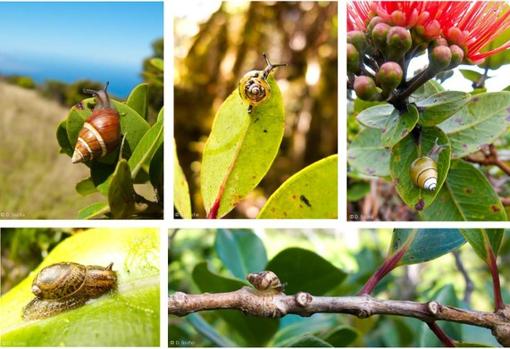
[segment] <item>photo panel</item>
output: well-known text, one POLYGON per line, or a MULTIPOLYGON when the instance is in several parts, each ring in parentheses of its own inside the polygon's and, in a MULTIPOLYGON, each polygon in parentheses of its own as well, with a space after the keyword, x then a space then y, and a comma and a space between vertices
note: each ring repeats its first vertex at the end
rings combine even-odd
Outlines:
POLYGON ((493 346, 508 345, 509 301, 508 259, 510 255, 510 231, 501 229, 363 229, 359 230, 325 229, 173 229, 169 231, 169 329, 169 347, 293 347, 382 347, 493 346))
POLYGON ((338 186, 337 126, 338 2, 236 2, 218 2, 205 4, 193 2, 182 3, 175 7, 174 28, 174 133, 176 149, 174 156, 174 194, 175 218, 197 218, 332 219, 338 218, 337 196, 338 186))

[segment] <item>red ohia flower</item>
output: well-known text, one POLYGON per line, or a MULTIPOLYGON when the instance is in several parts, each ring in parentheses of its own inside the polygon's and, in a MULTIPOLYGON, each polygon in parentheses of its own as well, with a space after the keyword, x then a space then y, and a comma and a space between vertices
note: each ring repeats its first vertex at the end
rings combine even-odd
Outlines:
POLYGON ((348 1, 347 26, 348 31, 355 30, 365 31, 368 23, 374 16, 378 16, 383 21, 391 25, 406 27, 413 30, 417 35, 421 35, 426 41, 442 37, 448 40, 451 44, 455 44, 463 48, 469 61, 478 64, 482 62, 485 58, 505 50, 510 47, 510 41, 495 49, 484 52, 480 52, 485 46, 510 27, 510 7, 503 1, 348 1))

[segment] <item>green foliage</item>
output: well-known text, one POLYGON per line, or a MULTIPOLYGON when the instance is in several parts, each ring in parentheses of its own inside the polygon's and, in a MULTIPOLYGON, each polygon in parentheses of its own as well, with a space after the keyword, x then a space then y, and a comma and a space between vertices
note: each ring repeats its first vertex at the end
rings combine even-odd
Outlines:
POLYGON ((180 217, 188 219, 192 218, 191 202, 188 183, 185 176, 184 172, 181 167, 179 161, 177 154, 177 150, 176 145, 174 140, 174 205, 176 210, 180 217))
POLYGON ((270 197, 259 213, 258 218, 282 219, 303 218, 337 218, 338 214, 337 200, 338 184, 338 155, 333 155, 318 161, 308 166, 292 176, 279 187, 270 197))
MULTIPOLYGON (((153 217, 162 217, 163 207, 162 203, 163 139, 163 110, 162 108, 155 123, 151 125, 146 121, 149 97, 149 89, 147 84, 140 84, 132 90, 126 102, 111 100, 120 116, 121 132, 123 136, 122 146, 104 157, 84 164, 90 168, 90 177, 79 182, 76 187, 77 192, 84 196, 97 192, 102 194, 107 198, 107 203, 96 203, 80 211, 79 218, 92 218, 105 215, 114 218, 153 217), (144 184, 148 191, 152 191, 158 200, 153 202, 143 197, 135 191, 133 184, 144 184)), ((95 102, 94 98, 88 98, 73 106, 66 119, 58 125, 56 137, 61 148, 61 152, 71 157, 79 134, 85 121, 90 117, 95 102)))
POLYGON ((2 319, 0 330, 3 346, 82 346, 86 345, 97 346, 159 346, 159 234, 157 229, 109 229, 99 228, 78 233, 60 243, 30 275, 9 292, 0 298, 0 313, 11 315, 2 319), (45 266, 64 261, 72 261, 86 265, 107 265, 113 261, 113 270, 117 273, 118 281, 117 289, 78 308, 61 313, 46 319, 26 321, 21 318, 22 309, 33 297, 30 286, 36 274, 45 266))
POLYGON ((28 76, 24 76, 13 75, 6 77, 6 81, 10 83, 26 89, 33 89, 37 86, 36 85, 32 78, 28 76))

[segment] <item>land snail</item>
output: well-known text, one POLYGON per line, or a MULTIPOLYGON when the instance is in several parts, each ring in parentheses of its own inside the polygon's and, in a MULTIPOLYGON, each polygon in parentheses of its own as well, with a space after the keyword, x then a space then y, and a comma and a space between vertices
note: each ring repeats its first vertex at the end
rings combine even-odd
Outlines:
POLYGON ((115 288, 116 288, 117 279, 116 272, 112 270, 113 262, 106 267, 88 265, 88 266, 70 262, 64 262, 51 265, 44 268, 38 273, 34 279, 32 286, 32 291, 36 297, 23 308, 23 319, 29 320, 46 318, 83 305, 89 300, 98 297, 115 288))
POLYGON ((267 65, 263 70, 254 70, 247 73, 241 79, 238 87, 241 98, 248 106, 248 113, 251 113, 254 107, 259 105, 268 100, 271 94, 271 89, 267 79, 272 70, 278 67, 285 66, 287 64, 272 64, 265 53, 263 55, 267 65))
POLYGON ((103 157, 114 150, 119 144, 121 139, 120 124, 120 118, 118 112, 111 103, 107 91, 109 83, 107 82, 104 89, 97 91, 84 88, 83 92, 94 96, 96 100, 96 104, 90 117, 85 122, 79 133, 72 158, 72 163, 86 162, 103 157))
POLYGON ((273 291, 277 293, 284 291, 284 284, 281 283, 278 277, 274 272, 270 271, 263 271, 261 272, 248 274, 246 278, 258 291, 269 292, 273 291))
POLYGON ((437 186, 438 175, 438 171, 437 160, 438 154, 446 147, 443 145, 438 145, 436 139, 435 143, 430 153, 426 156, 422 156, 418 158, 413 161, 410 167, 410 175, 412 180, 414 184, 420 188, 430 191, 435 191, 437 186))

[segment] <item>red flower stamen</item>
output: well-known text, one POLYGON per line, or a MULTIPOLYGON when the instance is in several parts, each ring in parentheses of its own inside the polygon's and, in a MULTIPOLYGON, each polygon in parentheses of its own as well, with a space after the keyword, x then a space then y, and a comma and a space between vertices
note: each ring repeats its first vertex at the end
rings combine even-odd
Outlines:
POLYGON ((403 26, 409 28, 416 28, 418 33, 422 32, 425 37, 430 40, 441 36, 445 38, 452 44, 456 44, 464 48, 468 60, 474 63, 481 63, 485 58, 508 49, 510 45, 510 41, 494 49, 482 52, 485 47, 499 35, 510 28, 510 8, 504 1, 354 1, 350 0, 348 4, 347 25, 348 30, 366 30, 366 26, 372 17, 377 16, 390 25, 403 26))

